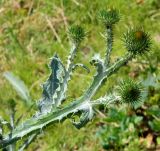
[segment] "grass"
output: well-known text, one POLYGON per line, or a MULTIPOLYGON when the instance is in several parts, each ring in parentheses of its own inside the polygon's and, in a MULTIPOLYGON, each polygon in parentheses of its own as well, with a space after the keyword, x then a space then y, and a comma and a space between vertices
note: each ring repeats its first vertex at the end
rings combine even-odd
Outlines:
MULTIPOLYGON (((0 104, 0 114, 5 116, 9 113, 3 109, 6 105, 8 100, 12 98, 18 103, 17 108, 18 114, 26 112, 22 102, 15 92, 2 75, 4 71, 11 71, 22 79, 28 87, 32 96, 35 101, 39 99, 42 91, 40 86, 46 78, 49 73, 48 67, 49 59, 56 51, 63 61, 66 62, 66 58, 69 52, 69 40, 67 34, 67 28, 73 24, 79 24, 83 26, 89 34, 82 44, 76 62, 82 62, 91 68, 92 68, 91 73, 89 74, 82 70, 78 70, 74 75, 74 79, 69 86, 70 88, 68 94, 70 98, 78 97, 88 85, 94 71, 94 68, 90 65, 88 60, 96 53, 104 54, 105 46, 105 42, 102 36, 104 29, 97 19, 96 17, 99 10, 114 7, 120 10, 121 16, 121 21, 115 28, 115 41, 112 59, 114 59, 118 56, 124 54, 123 46, 121 39, 123 32, 130 26, 143 26, 146 31, 148 31, 151 36, 153 45, 150 55, 152 58, 156 57, 160 57, 160 21, 160 7, 157 0, 120 0, 122 1, 96 0, 92 1, 88 0, 34 0, 36 1, 30 0, 14 0, 0 0, 0 104)), ((33 150, 37 147, 37 150, 54 151, 68 151, 72 150, 85 151, 96 151, 103 150, 98 139, 94 137, 97 129, 96 123, 99 123, 102 119, 102 117, 98 115, 96 119, 80 130, 76 130, 69 121, 51 126, 44 131, 44 134, 30 146, 28 150, 33 150)), ((118 74, 120 77, 124 77, 134 70, 131 68, 135 65, 131 63, 129 66, 122 68, 118 74)), ((104 94, 109 87, 105 84, 101 89, 97 96, 104 94)), ((110 86, 114 85, 120 79, 114 80, 118 75, 114 75, 109 82, 110 86)), ((139 61, 143 60, 141 56, 138 60, 139 61)), ((146 62, 149 59, 143 58, 146 62)))

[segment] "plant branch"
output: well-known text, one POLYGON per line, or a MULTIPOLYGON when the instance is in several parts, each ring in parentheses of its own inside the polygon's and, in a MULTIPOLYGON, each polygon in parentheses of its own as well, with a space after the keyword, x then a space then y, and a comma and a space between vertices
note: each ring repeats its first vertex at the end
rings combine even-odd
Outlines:
POLYGON ((124 58, 122 58, 110 67, 105 71, 104 71, 98 76, 95 77, 91 85, 88 89, 83 96, 78 99, 75 100, 67 106, 62 109, 58 109, 55 111, 53 111, 45 115, 42 115, 38 117, 34 117, 30 119, 23 123, 15 129, 13 130, 12 135, 13 136, 8 135, 1 141, 0 142, 0 148, 6 147, 7 145, 11 144, 25 136, 36 131, 39 131, 44 127, 49 124, 54 123, 61 120, 71 114, 78 112, 79 110, 83 110, 86 105, 88 102, 97 91, 101 84, 103 80, 107 77, 111 75, 116 71, 122 66, 126 64, 133 56, 131 54, 127 54, 124 58))
POLYGON ((105 56, 106 57, 105 60, 105 66, 107 67, 109 65, 110 61, 110 57, 113 46, 113 27, 112 26, 108 26, 106 30, 106 35, 107 39, 106 37, 107 41, 107 48, 105 56))

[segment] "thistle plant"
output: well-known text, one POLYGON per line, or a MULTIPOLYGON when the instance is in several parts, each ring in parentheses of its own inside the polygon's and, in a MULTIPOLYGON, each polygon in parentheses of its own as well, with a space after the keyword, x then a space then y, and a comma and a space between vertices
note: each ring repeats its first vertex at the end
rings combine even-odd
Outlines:
MULTIPOLYGON (((95 54, 90 63, 96 67, 96 72, 90 85, 88 89, 84 91, 83 95, 79 97, 74 99, 69 103, 64 103, 67 98, 68 83, 71 79, 71 76, 76 68, 77 67, 81 67, 89 72, 89 70, 84 64, 80 63, 77 64, 73 62, 76 58, 77 51, 79 51, 81 42, 82 42, 86 34, 83 29, 83 28, 77 25, 71 27, 68 31, 72 44, 69 56, 68 55, 67 65, 65 66, 60 59, 57 54, 53 56, 49 65, 51 72, 46 82, 42 85, 43 91, 42 96, 39 100, 37 104, 39 110, 30 118, 18 125, 13 127, 9 134, 4 134, 1 130, 0 139, 0 148, 8 149, 8 146, 15 144, 19 139, 20 141, 24 137, 28 139, 24 141, 24 144, 18 150, 22 150, 28 146, 42 130, 50 124, 53 124, 68 118, 71 118, 74 126, 78 129, 85 126, 95 115, 94 109, 99 105, 105 105, 106 107, 116 102, 125 103, 133 106, 136 103, 140 102, 142 94, 142 89, 138 84, 131 80, 127 80, 120 84, 119 89, 112 93, 106 94, 96 100, 93 99, 94 96, 99 89, 102 84, 113 74, 117 72, 120 68, 128 63, 133 58, 140 54, 148 52, 150 45, 150 39, 147 33, 146 33, 141 29, 133 28, 129 30, 124 34, 123 38, 124 44, 126 48, 126 54, 114 62, 110 61, 113 45, 114 31, 114 27, 120 19, 119 12, 111 8, 109 11, 104 10, 99 13, 99 17, 100 21, 104 24, 106 35, 106 46, 105 57, 101 57, 99 54, 95 54), (75 115, 79 115, 79 121, 74 121, 72 117, 75 115)), ((4 127, 6 122, 2 120, 0 122, 0 127, 4 127)))

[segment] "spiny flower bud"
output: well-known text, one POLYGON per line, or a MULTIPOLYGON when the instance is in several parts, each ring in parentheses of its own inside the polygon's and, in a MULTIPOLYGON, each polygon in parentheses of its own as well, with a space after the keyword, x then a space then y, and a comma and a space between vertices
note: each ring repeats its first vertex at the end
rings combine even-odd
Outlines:
POLYGON ((119 87, 119 92, 121 99, 122 103, 124 103, 128 104, 132 106, 136 105, 135 104, 140 102, 142 97, 142 89, 140 84, 133 81, 134 80, 129 79, 127 80, 122 82, 119 87))
POLYGON ((125 44, 126 49, 130 52, 136 55, 137 54, 143 54, 149 51, 150 45, 151 44, 149 35, 146 33, 141 29, 131 29, 126 33, 124 35, 123 40, 125 44))
POLYGON ((85 34, 84 30, 81 26, 77 25, 73 26, 71 26, 69 30, 69 35, 73 43, 78 44, 83 40, 86 34, 85 34))
POLYGON ((118 11, 114 9, 110 9, 108 10, 101 10, 99 13, 99 19, 104 23, 106 27, 109 27, 117 23, 120 19, 118 11))

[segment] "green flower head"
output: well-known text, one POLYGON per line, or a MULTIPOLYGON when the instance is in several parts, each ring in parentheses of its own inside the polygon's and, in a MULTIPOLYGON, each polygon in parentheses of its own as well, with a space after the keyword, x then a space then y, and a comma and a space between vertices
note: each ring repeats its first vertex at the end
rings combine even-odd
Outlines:
POLYGON ((70 27, 68 32, 71 39, 73 43, 78 44, 84 39, 86 34, 85 34, 84 30, 81 26, 77 25, 72 26, 70 27))
POLYGON ((125 44, 126 49, 130 52, 136 55, 137 54, 143 54, 149 51, 150 45, 151 44, 149 35, 146 33, 141 29, 131 29, 129 30, 124 35, 123 40, 125 44))
POLYGON ((122 82, 119 87, 119 94, 121 98, 122 103, 125 103, 130 105, 133 106, 137 103, 141 102, 142 94, 142 89, 140 84, 133 81, 134 80, 129 79, 127 80, 122 82))
POLYGON ((110 10, 101 10, 99 13, 99 19, 104 23, 106 27, 109 27, 115 24, 120 20, 119 13, 117 10, 113 9, 108 9, 110 10))

